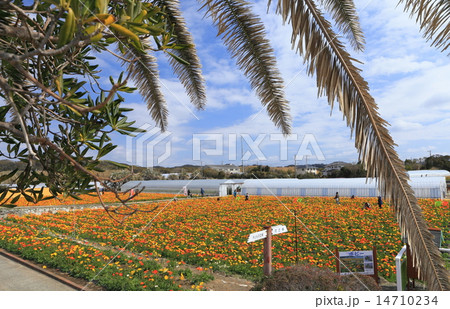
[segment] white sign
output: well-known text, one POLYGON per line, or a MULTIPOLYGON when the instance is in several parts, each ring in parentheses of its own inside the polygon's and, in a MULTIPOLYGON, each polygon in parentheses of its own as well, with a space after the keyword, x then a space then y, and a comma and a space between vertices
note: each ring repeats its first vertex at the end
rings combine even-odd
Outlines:
POLYGON ((272 226, 272 235, 274 235, 284 233, 288 231, 286 226, 282 225, 278 225, 276 226, 272 226))
MULTIPOLYGON (((247 241, 248 243, 253 242, 258 240, 263 239, 267 237, 267 230, 263 230, 263 231, 256 232, 249 235, 249 237, 247 241)), ((276 226, 272 226, 272 235, 274 235, 287 232, 288 231, 286 226, 282 225, 278 225, 276 226)))
POLYGON ((341 265, 340 266, 340 273, 344 275, 352 273, 358 273, 366 275, 374 275, 374 260, 373 251, 347 251, 345 252, 339 252, 339 257, 341 265), (345 266, 342 264, 344 262, 345 266))
POLYGON ((249 244, 249 242, 253 242, 258 240, 263 239, 267 237, 267 231, 265 230, 257 232, 256 232, 249 235, 249 237, 247 241, 249 244))

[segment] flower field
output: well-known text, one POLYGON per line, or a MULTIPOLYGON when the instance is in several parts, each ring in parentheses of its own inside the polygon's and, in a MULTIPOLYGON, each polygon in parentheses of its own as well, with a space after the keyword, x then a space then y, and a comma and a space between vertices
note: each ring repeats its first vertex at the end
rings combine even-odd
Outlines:
MULTIPOLYGON (((68 205, 91 204, 96 204, 100 203, 99 198, 96 193, 91 194, 83 194, 79 196, 80 200, 70 197, 62 197, 57 199, 55 198, 52 199, 39 201, 38 203, 34 203, 27 201, 24 197, 20 197, 16 204, 18 206, 45 206, 68 205)), ((150 200, 169 199, 174 197, 174 194, 160 193, 141 193, 132 200, 150 200)), ((103 202, 108 203, 113 203, 118 201, 113 193, 109 192, 105 192, 102 196, 103 202)), ((122 193, 121 198, 125 199, 128 198, 128 195, 122 193)))
POLYGON ((93 280, 108 290, 158 290, 162 291, 169 290, 203 290, 202 275, 194 277, 189 270, 176 270, 176 262, 169 262, 164 265, 159 264, 157 259, 149 260, 142 257, 130 256, 119 254, 110 250, 102 250, 73 241, 57 237, 52 233, 43 232, 33 227, 16 226, 9 223, 0 223, 0 247, 33 261, 44 264, 43 268, 53 267, 69 274, 74 277, 82 278, 89 281, 93 280))
MULTIPOLYGON (((0 246, 47 265, 65 270, 73 274, 91 279, 103 268, 96 280, 109 289, 184 289, 186 285, 180 285, 185 278, 176 265, 186 263, 203 268, 244 275, 256 279, 262 276, 262 240, 247 244, 248 234, 262 230, 265 225, 286 225, 289 232, 273 236, 273 265, 276 270, 296 263, 295 241, 295 223, 297 227, 298 257, 299 261, 335 270, 335 259, 331 253, 337 248, 341 251, 369 250, 375 245, 377 252, 379 275, 391 279, 395 274, 395 256, 402 246, 397 222, 389 206, 364 210, 362 206, 366 200, 376 206, 376 199, 361 198, 351 199, 342 198, 339 206, 332 198, 322 197, 300 198, 282 197, 281 202, 274 197, 254 197, 249 200, 229 198, 218 200, 212 198, 179 200, 175 202, 161 201, 158 210, 152 213, 140 213, 129 218, 122 224, 115 222, 102 210, 88 210, 39 215, 11 216, 0 222, 0 246), (110 250, 124 248, 137 256, 116 258, 106 266, 113 254, 110 250), (65 239, 66 236, 100 245, 95 249, 88 245, 81 245, 65 239), (159 266, 152 258, 167 257, 172 268, 159 266), (296 211, 299 220, 295 221, 291 211, 296 211)), ((448 203, 436 206, 434 200, 424 199, 419 201, 430 227, 441 228, 446 236, 449 231, 450 210, 448 203)), ((199 284, 188 288, 199 289, 199 284)))

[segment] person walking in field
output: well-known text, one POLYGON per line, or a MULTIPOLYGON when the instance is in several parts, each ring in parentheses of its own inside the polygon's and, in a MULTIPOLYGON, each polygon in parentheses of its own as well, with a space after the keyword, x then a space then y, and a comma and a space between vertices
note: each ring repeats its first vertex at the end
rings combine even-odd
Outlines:
POLYGON ((382 198, 381 196, 378 196, 378 204, 379 208, 382 208, 383 203, 382 198))
POLYGON ((340 199, 339 194, 337 191, 336 194, 334 198, 337 204, 340 204, 340 199))
POLYGON ((200 193, 201 193, 201 197, 204 197, 204 194, 205 192, 203 188, 201 188, 200 193))
POLYGON ((246 193, 245 198, 246 201, 250 200, 249 199, 249 195, 250 194, 246 193))

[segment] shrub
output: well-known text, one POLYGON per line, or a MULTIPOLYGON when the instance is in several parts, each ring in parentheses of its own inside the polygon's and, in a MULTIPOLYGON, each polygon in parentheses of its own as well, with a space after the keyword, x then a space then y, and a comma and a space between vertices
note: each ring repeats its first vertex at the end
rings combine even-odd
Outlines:
POLYGON ((326 268, 321 268, 308 265, 300 265, 277 270, 272 276, 263 278, 254 288, 254 290, 281 291, 347 291, 370 290, 380 290, 380 288, 372 277, 357 274, 356 277, 352 275, 348 275, 342 276, 326 268))

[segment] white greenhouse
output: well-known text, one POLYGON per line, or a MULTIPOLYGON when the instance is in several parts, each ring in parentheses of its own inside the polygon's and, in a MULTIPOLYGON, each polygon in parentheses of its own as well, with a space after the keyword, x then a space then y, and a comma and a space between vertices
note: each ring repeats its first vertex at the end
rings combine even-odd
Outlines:
POLYGON ((408 171, 410 178, 415 177, 450 177, 450 172, 446 170, 415 170, 413 171, 408 171))
MULTIPOLYGON (((139 181, 130 181, 122 186, 122 191, 126 191, 132 188, 144 188, 144 192, 154 192, 177 193, 182 194, 188 189, 194 194, 199 194, 202 187, 206 195, 215 195, 224 196, 233 194, 234 190, 240 192, 240 194, 259 195, 296 196, 333 196, 338 192, 341 197, 349 197, 353 195, 357 197, 374 197, 381 195, 377 187, 377 182, 373 179, 359 178, 334 178, 330 179, 234 179, 182 180, 161 180, 139 181)), ((446 184, 445 177, 411 177, 410 184, 415 193, 417 198, 433 198, 440 199, 445 198, 446 192, 446 184)))
MULTIPOLYGON (((357 197, 375 197, 381 195, 377 187, 377 183, 374 179, 358 178, 335 178, 333 179, 264 179, 258 180, 252 179, 244 181, 242 188, 242 194, 257 195, 297 196, 335 196, 337 191, 341 197, 349 197, 353 195, 357 197)), ((446 183, 444 177, 411 178, 409 183, 414 191, 417 198, 434 198, 441 199, 445 197, 446 191, 446 183)))
POLYGON ((225 190, 223 195, 232 194, 233 190, 235 189, 245 181, 243 180, 212 179, 207 179, 205 180, 202 179, 198 180, 159 180, 137 181, 130 181, 121 186, 121 191, 124 192, 133 188, 136 189, 140 189, 144 188, 144 192, 178 193, 183 194, 185 188, 190 190, 192 194, 200 194, 200 190, 203 189, 207 195, 219 195, 219 190, 222 183, 227 183, 226 187, 230 187, 230 190, 225 190))

